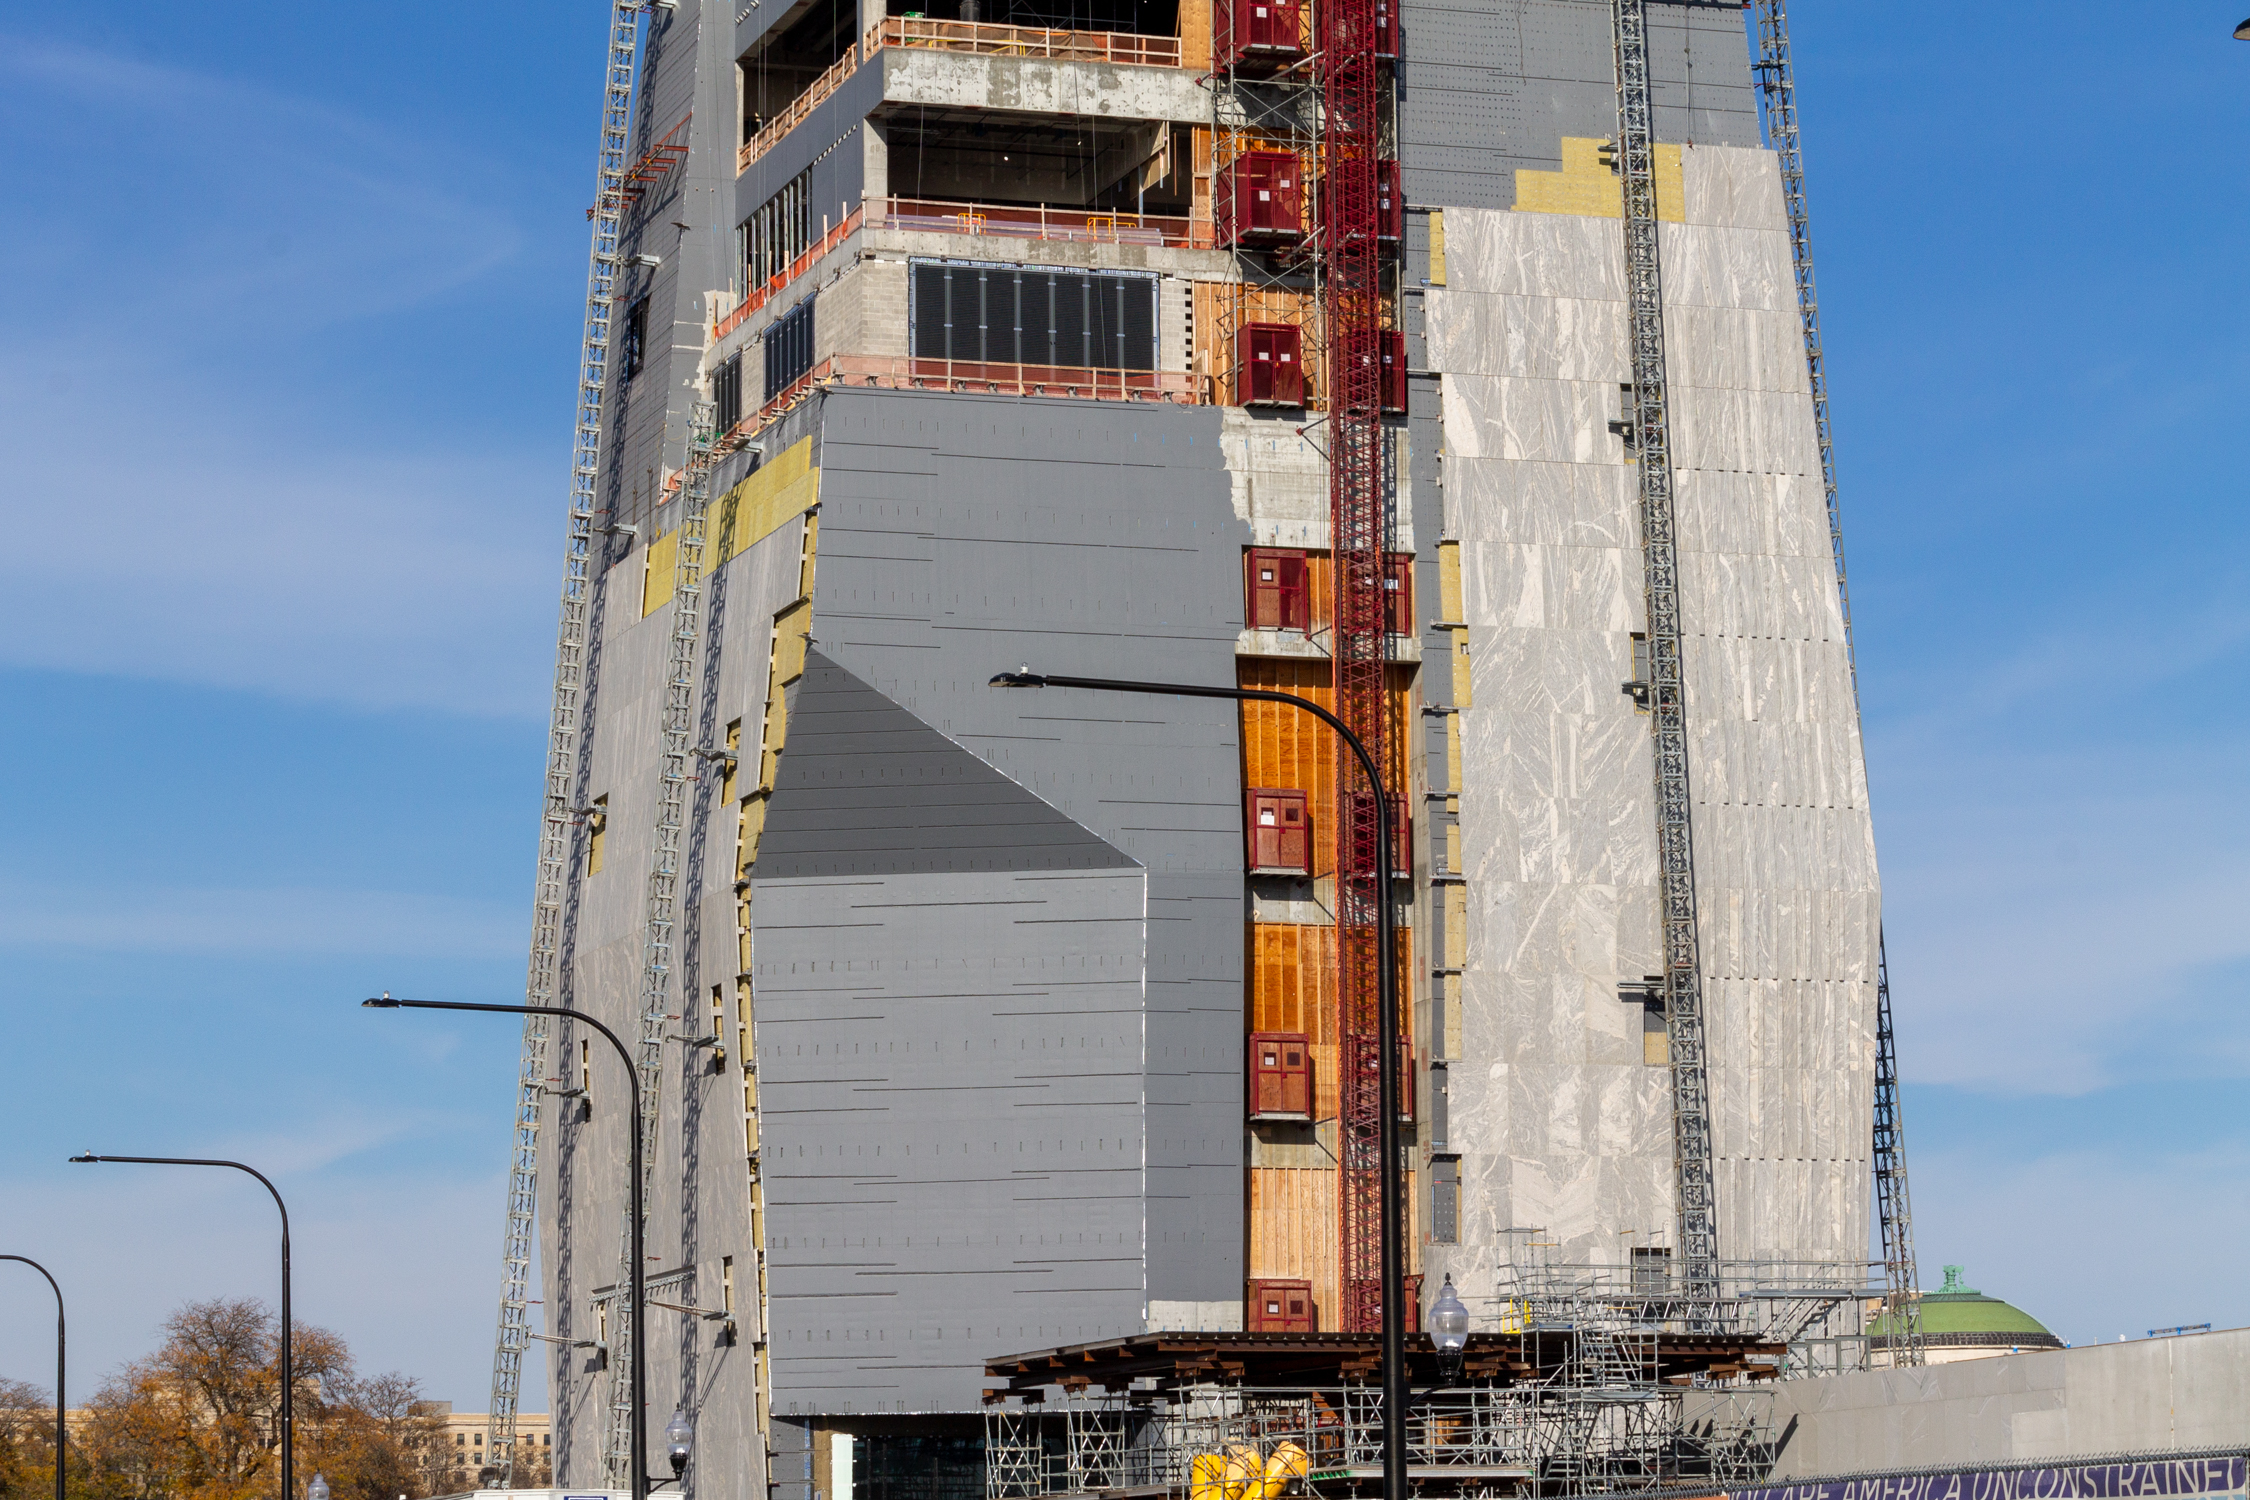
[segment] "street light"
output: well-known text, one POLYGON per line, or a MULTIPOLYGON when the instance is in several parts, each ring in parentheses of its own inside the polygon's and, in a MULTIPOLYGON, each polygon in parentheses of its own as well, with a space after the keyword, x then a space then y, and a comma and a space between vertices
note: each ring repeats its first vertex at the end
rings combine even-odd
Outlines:
MULTIPOLYGON (((273 1197, 281 1217, 280 1382, 281 1468, 281 1500, 294 1500, 293 1399, 294 1393, 290 1234, 286 1206, 272 1182, 254 1168, 240 1162, 218 1159, 159 1158, 85 1153, 68 1159, 75 1163, 115 1163, 221 1167, 241 1171, 256 1178, 273 1197)), ((310 1495, 307 1500, 325 1500, 310 1495)))
POLYGON ((537 1014, 564 1017, 591 1027, 607 1039, 625 1064, 629 1093, 629 1288, 631 1328, 630 1500, 645 1500, 649 1490, 645 1424, 646 1413, 645 1242, 640 1085, 632 1054, 612 1030, 585 1013, 563 1007, 504 1004, 420 1001, 394 998, 387 994, 363 1001, 364 1008, 441 1010, 522 1015, 537 1014))
POLYGON ((63 1297, 52 1275, 39 1263, 25 1256, 0 1253, 0 1260, 17 1261, 32 1267, 48 1281, 57 1301, 57 1375, 55 1391, 55 1500, 65 1500, 65 1455, 67 1430, 65 1388, 65 1325, 63 1297))
POLYGON ((1377 842, 1378 1085, 1381 1260, 1381 1336, 1384 1400, 1383 1449, 1383 1500, 1406 1500, 1408 1383, 1405 1359, 1404 1218, 1398 1123, 1400 1096, 1397 1049, 1399 1007, 1392 921, 1391 805, 1378 766, 1356 735, 1330 711, 1303 697, 1271 691, 1034 674, 1027 669, 995 675, 990 685, 1012 687, 1066 687, 1165 696, 1272 702, 1295 706, 1325 722, 1349 746, 1362 767, 1376 806, 1377 842))
POLYGON ((675 1478, 682 1476, 691 1455, 693 1444, 693 1427, 683 1408, 676 1409, 665 1429, 667 1444, 667 1455, 675 1478))
POLYGON ((1462 1369, 1470 1319, 1468 1310, 1458 1298, 1448 1273, 1426 1316, 1427 1330, 1437 1351, 1442 1383, 1450 1385, 1458 1383, 1462 1369))
POLYGON ((2232 34, 2235 39, 2250 41, 2250 19, 2246 19, 2237 25, 2232 34))
POLYGON ((323 1475, 317 1472, 307 1489, 306 1500, 330 1500, 330 1488, 323 1475))

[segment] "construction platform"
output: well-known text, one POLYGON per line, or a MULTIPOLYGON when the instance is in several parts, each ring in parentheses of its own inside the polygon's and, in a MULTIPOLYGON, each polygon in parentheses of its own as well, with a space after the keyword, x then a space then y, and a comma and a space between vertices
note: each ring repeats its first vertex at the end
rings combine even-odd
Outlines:
MULTIPOLYGON (((1343 1496, 1379 1491, 1383 1419, 1379 1335, 1335 1333, 1159 1332, 1008 1356, 986 1364, 986 1500, 1098 1494, 1109 1500, 1277 1500, 1285 1494, 1343 1496)), ((1408 1481, 1413 1495, 1434 1497, 1563 1496, 1668 1492, 1753 1483, 1771 1464, 1771 1384, 1786 1364, 1787 1344, 1759 1335, 1677 1332, 1650 1327, 1542 1327, 1471 1335, 1458 1377, 1446 1381, 1426 1335, 1409 1340, 1408 1481)))

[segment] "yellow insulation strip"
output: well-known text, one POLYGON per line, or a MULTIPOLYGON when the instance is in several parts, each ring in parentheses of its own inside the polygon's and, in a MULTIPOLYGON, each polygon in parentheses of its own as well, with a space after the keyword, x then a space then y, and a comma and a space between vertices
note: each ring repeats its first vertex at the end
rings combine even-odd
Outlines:
MULTIPOLYGON (((724 534, 713 534, 706 545, 705 571, 714 569, 771 534, 818 503, 818 469, 812 464, 813 440, 807 436, 761 467, 712 504, 707 512, 714 528, 724 528, 724 534)), ((647 550, 648 566, 642 612, 644 618, 671 600, 677 541, 676 530, 653 541, 647 550)))
MULTIPOLYGON (((1623 218, 1620 176, 1602 160, 1602 148, 1609 143, 1601 139, 1566 137, 1561 140, 1562 170, 1554 172, 1519 169, 1516 174, 1516 211, 1623 218)), ((1685 222, 1681 146, 1657 144, 1654 151, 1658 217, 1662 221, 1685 222)))

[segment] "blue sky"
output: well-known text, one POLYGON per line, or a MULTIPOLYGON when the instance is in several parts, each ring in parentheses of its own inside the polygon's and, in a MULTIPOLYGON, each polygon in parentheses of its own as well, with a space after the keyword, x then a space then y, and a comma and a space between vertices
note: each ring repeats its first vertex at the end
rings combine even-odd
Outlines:
MULTIPOLYGON (((485 1406, 514 1050, 508 1022, 362 1014, 370 991, 508 998, 521 984, 604 14, 600 5, 151 5, 130 10, 11 6, 0 20, 0 96, 16 183, 0 373, 0 521, 0 758, 15 794, 0 805, 0 1248, 46 1259, 71 1291, 77 1388, 141 1350, 181 1299, 272 1290, 270 1206, 233 1175, 62 1164, 76 1150, 245 1156, 271 1168, 296 1212, 299 1315, 341 1330, 372 1368, 404 1368, 465 1409, 485 1406)), ((2250 1241, 2250 1129, 2235 1102, 2250 1074, 2250 822, 2240 790, 2250 618, 2239 391, 2248 379, 2250 45, 2227 39, 2245 0, 1957 7, 1940 25, 1906 7, 1802 4, 1794 15, 1924 1266, 1951 1261, 2080 1342, 2185 1322, 2250 1323, 2239 1245, 2250 1241)), ((36 1284, 0 1293, 0 1375, 45 1380, 51 1328, 36 1284)))

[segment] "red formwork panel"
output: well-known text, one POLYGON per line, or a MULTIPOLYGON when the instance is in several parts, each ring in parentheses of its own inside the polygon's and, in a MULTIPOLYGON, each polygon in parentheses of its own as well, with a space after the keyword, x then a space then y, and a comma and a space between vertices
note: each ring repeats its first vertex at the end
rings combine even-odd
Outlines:
POLYGON ((1248 1327, 1250 1332, 1288 1332, 1311 1333, 1317 1331, 1317 1314, 1309 1280, 1256 1279, 1248 1283, 1248 1327))
POLYGON ((1246 863, 1252 873, 1310 874, 1312 866, 1311 823, 1307 793, 1292 789, 1256 788, 1245 791, 1246 863))
POLYGON ((1302 330, 1293 325, 1256 323, 1242 325, 1237 334, 1236 404, 1303 407, 1305 385, 1302 358, 1302 330))
POLYGON ((1249 76, 1270 76, 1302 60, 1305 55, 1301 7, 1296 0, 1216 0, 1213 9, 1215 70, 1230 70, 1249 76))
POLYGON ((1220 212, 1219 239, 1229 247, 1290 245, 1303 237, 1303 189, 1301 163, 1294 153, 1275 151, 1247 151, 1224 165, 1217 199, 1220 212))
POLYGON ((1250 628, 1307 631, 1310 627, 1310 597, 1307 553, 1298 550, 1255 548, 1246 553, 1246 619, 1250 628))
POLYGON ((1313 1110, 1312 1058, 1308 1038, 1302 1033, 1253 1033, 1250 1038, 1249 1118, 1256 1120, 1311 1120, 1313 1110))

